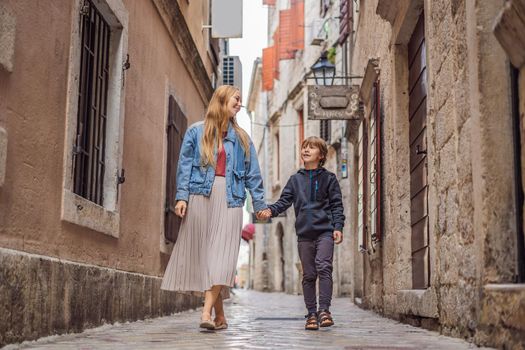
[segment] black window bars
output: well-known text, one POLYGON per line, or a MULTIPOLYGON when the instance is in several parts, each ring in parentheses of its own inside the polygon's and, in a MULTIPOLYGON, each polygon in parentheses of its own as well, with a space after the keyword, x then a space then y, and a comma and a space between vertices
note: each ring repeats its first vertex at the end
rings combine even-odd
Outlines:
POLYGON ((74 193, 100 205, 103 205, 103 190, 105 166, 105 158, 109 69, 110 27, 101 14, 93 4, 91 0, 85 0, 82 7, 80 20, 81 26, 81 57, 77 125, 76 144, 74 150, 74 193))

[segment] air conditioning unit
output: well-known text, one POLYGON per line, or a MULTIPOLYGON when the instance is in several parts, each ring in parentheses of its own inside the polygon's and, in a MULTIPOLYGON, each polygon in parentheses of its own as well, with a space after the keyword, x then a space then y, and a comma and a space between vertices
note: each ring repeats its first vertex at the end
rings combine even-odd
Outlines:
POLYGON ((327 38, 327 32, 325 29, 326 24, 326 20, 322 19, 314 19, 308 28, 309 28, 308 34, 308 38, 307 42, 311 43, 309 44, 318 46, 322 44, 327 38))

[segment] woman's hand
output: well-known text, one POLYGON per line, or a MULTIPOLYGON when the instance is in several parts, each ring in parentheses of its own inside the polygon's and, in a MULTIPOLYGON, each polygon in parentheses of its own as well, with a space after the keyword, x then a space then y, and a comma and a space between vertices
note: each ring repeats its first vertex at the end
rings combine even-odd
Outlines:
POLYGON ((187 205, 186 201, 181 200, 177 202, 175 208, 175 214, 180 217, 182 218, 184 217, 186 213, 187 205))

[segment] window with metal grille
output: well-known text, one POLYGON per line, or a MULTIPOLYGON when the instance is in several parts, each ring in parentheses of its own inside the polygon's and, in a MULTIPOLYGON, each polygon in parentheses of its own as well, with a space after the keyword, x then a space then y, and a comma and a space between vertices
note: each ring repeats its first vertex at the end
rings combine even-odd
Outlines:
POLYGON ((167 131, 167 164, 165 214, 165 229, 164 231, 165 239, 171 242, 176 242, 181 221, 179 217, 175 215, 176 195, 176 174, 181 147, 184 135, 187 128, 187 119, 180 108, 173 96, 170 96, 168 104, 168 115, 166 133, 167 131))
POLYGON ((103 206, 103 183, 105 168, 105 155, 108 94, 109 58, 110 37, 111 33, 110 26, 90 0, 85 0, 81 16, 81 57, 77 124, 76 143, 74 151, 74 193, 103 206))
POLYGON ((325 140, 328 144, 330 144, 331 126, 330 120, 321 120, 320 123, 320 137, 325 140))

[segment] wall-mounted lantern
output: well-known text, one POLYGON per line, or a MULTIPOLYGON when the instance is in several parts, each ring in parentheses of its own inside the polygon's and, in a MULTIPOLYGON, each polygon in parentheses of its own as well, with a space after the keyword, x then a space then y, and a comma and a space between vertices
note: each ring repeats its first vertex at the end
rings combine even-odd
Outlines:
POLYGON ((333 85, 335 75, 336 71, 335 65, 330 62, 327 57, 326 53, 323 53, 319 59, 311 68, 316 81, 316 85, 329 86, 333 85))

